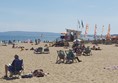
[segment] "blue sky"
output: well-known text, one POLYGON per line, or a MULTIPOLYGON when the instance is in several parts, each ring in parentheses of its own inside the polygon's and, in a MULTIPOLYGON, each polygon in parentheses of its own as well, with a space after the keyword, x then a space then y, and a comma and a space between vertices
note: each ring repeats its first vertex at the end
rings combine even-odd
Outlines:
MULTIPOLYGON (((118 4, 118 0, 0 0, 0 32, 9 31, 28 31, 47 32, 65 32, 65 28, 80 30, 78 27, 78 19, 79 21, 83 20, 84 26, 89 23, 89 27, 88 34, 94 34, 94 29, 96 23, 97 25, 97 34, 101 34, 102 32, 102 27, 104 24, 104 34, 108 33, 107 32, 108 26, 110 23, 111 27, 111 33, 118 33, 118 10, 117 12, 118 7, 117 2, 118 4)), ((82 29, 83 33, 85 32, 85 27, 82 29)))

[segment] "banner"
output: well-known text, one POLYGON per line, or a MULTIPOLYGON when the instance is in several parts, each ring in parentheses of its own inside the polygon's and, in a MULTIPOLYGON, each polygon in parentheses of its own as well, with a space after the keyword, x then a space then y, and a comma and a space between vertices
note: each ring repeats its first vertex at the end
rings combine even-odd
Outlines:
POLYGON ((88 29, 89 27, 87 23, 86 26, 85 35, 83 36, 87 37, 88 31, 88 29))
POLYGON ((97 31, 97 24, 95 24, 94 35, 94 39, 96 39, 97 34, 96 29, 97 31))
POLYGON ((111 36, 110 33, 110 23, 108 26, 108 31, 106 37, 106 39, 110 40, 111 36))
POLYGON ((82 19, 81 22, 82 28, 84 28, 84 25, 82 19))

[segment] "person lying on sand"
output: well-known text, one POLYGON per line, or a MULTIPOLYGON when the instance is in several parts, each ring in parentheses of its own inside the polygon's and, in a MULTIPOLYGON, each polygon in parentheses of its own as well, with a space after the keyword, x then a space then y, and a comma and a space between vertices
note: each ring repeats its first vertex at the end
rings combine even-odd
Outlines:
POLYGON ((99 47, 94 46, 90 49, 93 50, 101 50, 101 48, 99 47))
POLYGON ((48 74, 50 73, 44 73, 43 69, 37 69, 33 71, 32 74, 34 77, 43 77, 48 74))

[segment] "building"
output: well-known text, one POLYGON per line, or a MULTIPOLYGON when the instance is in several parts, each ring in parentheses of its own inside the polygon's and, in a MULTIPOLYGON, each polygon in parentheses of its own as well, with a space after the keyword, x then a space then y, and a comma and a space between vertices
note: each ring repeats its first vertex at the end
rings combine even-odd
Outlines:
POLYGON ((76 39, 80 38, 81 32, 81 31, 69 29, 66 29, 66 32, 65 39, 69 41, 74 41, 72 40, 76 39))

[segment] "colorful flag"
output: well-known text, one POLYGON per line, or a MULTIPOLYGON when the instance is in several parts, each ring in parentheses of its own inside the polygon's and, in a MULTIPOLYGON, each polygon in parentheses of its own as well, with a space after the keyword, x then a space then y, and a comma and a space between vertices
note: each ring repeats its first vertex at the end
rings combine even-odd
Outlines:
POLYGON ((84 36, 86 37, 88 33, 88 29, 89 27, 87 23, 86 26, 85 35, 84 36))
POLYGON ((96 38, 96 37, 97 31, 96 33, 97 28, 97 24, 95 24, 94 35, 95 40, 96 38))
POLYGON ((82 28, 84 28, 84 25, 82 19, 81 22, 82 28))

